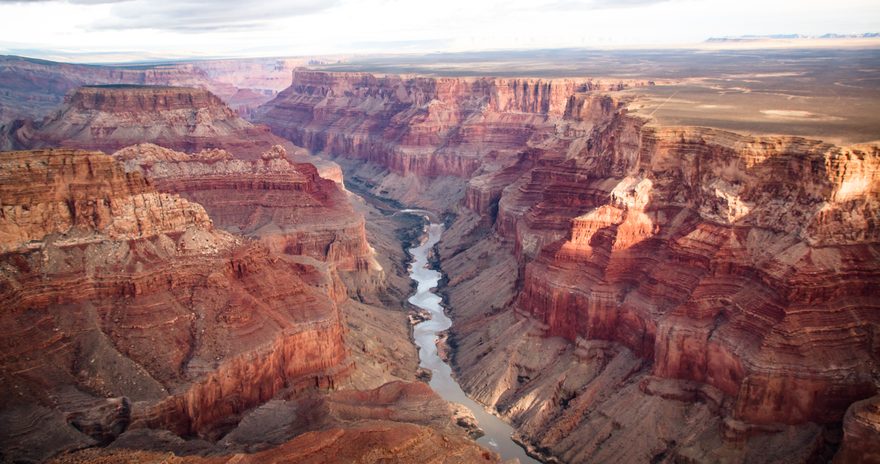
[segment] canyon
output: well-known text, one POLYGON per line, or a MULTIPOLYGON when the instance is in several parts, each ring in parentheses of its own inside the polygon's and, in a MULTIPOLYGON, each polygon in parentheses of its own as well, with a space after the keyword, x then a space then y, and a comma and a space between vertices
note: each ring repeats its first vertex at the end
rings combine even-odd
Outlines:
POLYGON ((40 132, 57 138, 28 138, 29 150, 5 151, 1 158, 3 211, 0 223, 4 338, 0 382, 5 393, 0 415, 0 447, 4 461, 118 461, 172 455, 199 461, 210 455, 219 462, 239 459, 247 452, 255 459, 324 462, 347 458, 373 463, 394 455, 408 462, 498 462, 498 456, 468 440, 469 429, 455 421, 460 412, 416 379, 417 355, 409 339, 408 317, 391 295, 408 291, 408 284, 385 277, 382 262, 406 260, 392 230, 370 231, 386 249, 380 258, 368 242, 364 214, 371 208, 346 192, 337 180, 324 178, 314 164, 294 161, 309 154, 263 130, 255 132, 211 94, 192 88, 111 86, 81 88, 59 114, 57 128, 77 120, 75 134, 119 123, 103 138, 68 138, 61 130, 40 132), (145 141, 108 154, 76 147, 93 143, 107 150, 135 139, 145 141), (194 116, 210 135, 229 130, 227 136, 191 135, 194 116), (219 144, 208 148, 192 141, 195 136, 219 144))
MULTIPOLYGON (((880 298, 880 134, 836 125, 834 139, 731 130, 733 123, 684 114, 674 97, 696 85, 682 75, 606 77, 449 76, 296 69, 297 62, 228 61, 134 69, 70 66, 71 79, 53 87, 52 97, 19 107, 0 129, 0 261, 3 340, 0 361, 0 456, 5 461, 101 462, 173 460, 183 462, 497 462, 523 452, 514 445, 498 455, 474 426, 490 413, 507 422, 529 458, 547 462, 876 462, 880 457, 880 298), (207 78, 238 88, 266 88, 261 97, 236 108, 236 91, 216 91, 207 78), (428 209, 432 225, 413 214, 398 214, 407 207, 428 209), (447 402, 464 391, 463 405, 447 402)), ((0 82, 17 82, 59 72, 61 65, 8 58, 0 82)), ((494 440, 503 424, 485 431, 494 440)))
POLYGON ((877 395, 878 329, 878 171, 880 148, 876 143, 841 146, 792 136, 748 136, 713 128, 659 125, 629 109, 631 88, 650 88, 651 82, 554 79, 442 78, 294 71, 293 85, 257 111, 256 119, 297 144, 339 162, 349 179, 375 194, 451 214, 449 228, 436 250, 448 280, 443 287, 454 323, 448 341, 454 369, 465 391, 515 425, 518 439, 543 460, 565 462, 778 462, 810 462, 816 459, 852 460, 857 442, 876 441, 876 418, 867 399, 877 395))

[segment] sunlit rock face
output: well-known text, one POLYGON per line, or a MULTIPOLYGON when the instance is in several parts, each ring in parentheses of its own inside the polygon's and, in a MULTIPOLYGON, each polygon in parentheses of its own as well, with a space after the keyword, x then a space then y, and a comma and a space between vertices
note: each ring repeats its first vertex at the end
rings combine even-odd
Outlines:
MULTIPOLYGON (((880 281, 877 260, 880 150, 873 146, 841 148, 796 138, 756 139, 704 129, 657 129, 641 127, 631 131, 595 133, 592 146, 574 158, 572 164, 533 169, 531 182, 509 196, 511 204, 531 189, 541 189, 539 197, 517 221, 527 225, 513 237, 521 244, 551 228, 538 221, 551 215, 541 211, 566 205, 571 218, 560 218, 571 227, 562 238, 539 249, 519 248, 536 258, 525 267, 523 288, 516 305, 548 325, 548 333, 574 340, 579 337, 617 341, 654 363, 653 374, 708 383, 736 399, 734 417, 756 423, 836 422, 850 403, 873 392, 876 346, 870 335, 878 323, 877 300, 870 289, 880 281)), ((505 196, 500 206, 501 215, 512 214, 505 196)))
POLYGON ((157 192, 139 172, 126 172, 122 165, 103 153, 66 150, 5 152, 0 160, 3 213, 0 223, 3 323, 6 333, 2 346, 2 414, 4 454, 40 460, 60 450, 110 441, 127 428, 160 427, 185 435, 212 437, 245 411, 266 401, 282 389, 330 387, 350 370, 337 301, 346 289, 320 269, 273 252, 264 245, 215 229, 204 208, 177 195, 157 192))
MULTIPOLYGON (((648 459, 664 455, 703 461, 733 456, 749 460, 765 454, 768 441, 788 424, 800 451, 789 458, 805 462, 829 451, 814 424, 827 424, 832 430, 852 403, 877 392, 878 346, 874 335, 880 326, 880 301, 873 290, 880 284, 880 170, 880 149, 875 145, 840 147, 800 138, 780 137, 756 138, 702 128, 658 128, 621 114, 593 130, 577 151, 531 154, 537 160, 515 181, 506 180, 498 201, 494 232, 512 243, 521 278, 510 281, 513 313, 527 320, 519 331, 529 341, 537 329, 545 337, 561 337, 571 343, 571 354, 555 345, 541 362, 522 347, 497 347, 506 354, 487 355, 486 339, 511 321, 502 315, 490 316, 497 326, 462 325, 456 336, 461 351, 478 350, 479 358, 460 352, 457 359, 466 385, 520 423, 522 433, 544 452, 575 463, 583 459, 648 459), (624 445, 646 431, 630 421, 640 408, 650 408, 651 421, 677 421, 700 437, 692 438, 658 428, 639 448, 624 445), (572 449, 576 437, 607 426, 604 416, 618 424, 606 442, 572 449), (597 388, 624 378, 641 388, 597 398, 597 388), (656 397, 696 403, 687 411, 667 409, 656 397), (495 361, 505 365, 517 376, 479 372, 495 361), (561 386, 550 379, 563 366, 568 378, 561 386), (699 424, 686 425, 688 415, 710 414, 699 424), (708 390, 690 394, 691 385, 705 385, 708 390), (707 412, 695 406, 701 402, 712 405, 707 412), (669 386, 656 379, 676 379, 669 386), (510 354, 522 350, 522 359, 510 354)), ((453 307, 479 288, 466 281, 450 290, 453 307)), ((449 243, 449 257, 456 266, 469 255, 449 243)), ((850 420, 854 434, 867 433, 862 421, 850 420)), ((480 215, 489 209, 470 199, 466 204, 480 215)))
POLYGON ((364 217, 353 210, 341 186, 334 181, 322 178, 312 164, 291 162, 282 146, 276 145, 254 160, 238 160, 225 150, 205 150, 197 153, 187 154, 149 144, 140 144, 117 151, 112 156, 124 163, 126 170, 140 172, 160 191, 178 194, 204 206, 216 226, 231 232, 259 238, 275 252, 290 255, 305 255, 333 264, 337 270, 349 272, 379 270, 366 238, 364 217))

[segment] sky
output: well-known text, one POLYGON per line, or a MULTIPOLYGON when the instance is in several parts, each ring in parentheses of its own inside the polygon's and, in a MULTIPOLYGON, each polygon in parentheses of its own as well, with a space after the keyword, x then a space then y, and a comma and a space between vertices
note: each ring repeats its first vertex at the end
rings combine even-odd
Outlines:
POLYGON ((880 0, 811 0, 789 1, 765 0, 528 0, 275 0, 261 1, 223 0, 0 0, 0 54, 14 54, 67 61, 96 62, 188 58, 278 56, 316 56, 340 54, 448 52, 548 48, 576 48, 657 47, 699 43, 710 37, 791 33, 806 34, 880 32, 880 0))

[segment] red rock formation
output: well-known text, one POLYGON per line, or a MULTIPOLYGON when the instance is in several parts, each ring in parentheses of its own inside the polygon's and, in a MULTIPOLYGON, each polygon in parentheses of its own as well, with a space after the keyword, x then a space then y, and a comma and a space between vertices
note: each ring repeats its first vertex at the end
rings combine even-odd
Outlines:
POLYGON ((538 452, 568 460, 771 459, 785 455, 797 463, 825 454, 820 425, 833 430, 851 403, 876 394, 878 300, 871 290, 879 284, 880 150, 876 145, 842 147, 795 137, 751 137, 710 129, 648 126, 586 80, 571 84, 522 80, 420 78, 347 73, 296 72, 293 85, 262 109, 259 119, 298 143, 329 155, 365 160, 380 167, 366 174, 376 191, 409 200, 408 190, 395 190, 391 183, 415 176, 424 194, 448 194, 448 189, 431 190, 449 175, 463 177, 463 210, 441 247, 453 311, 457 316, 452 342, 458 344, 455 361, 465 389, 508 416, 538 452), (680 424, 680 429, 667 430, 663 423, 680 424), (516 259, 504 258, 509 245, 516 259), (597 437, 583 447, 584 437, 597 437))
POLYGON ((6 135, 9 149, 59 147, 102 150, 108 152, 145 141, 188 152, 214 148, 222 148, 243 159, 255 159, 275 145, 283 145, 292 154, 300 156, 305 154, 288 142, 275 136, 265 126, 255 126, 243 120, 217 97, 205 90, 193 88, 118 85, 77 88, 58 112, 46 120, 35 124, 19 123, 19 127, 11 126, 6 135))
POLYGON ((204 88, 223 99, 230 107, 242 116, 251 114, 259 105, 268 101, 279 92, 290 85, 292 68, 304 64, 305 59, 259 59, 209 60, 152 65, 126 66, 107 66, 70 64, 12 56, 0 56, 0 87, 5 90, 0 96, 0 124, 18 119, 28 119, 39 120, 48 115, 60 105, 68 92, 85 85, 115 84, 166 85, 204 88))
POLYGON ((156 192, 137 171, 128 173, 109 156, 92 152, 52 150, 3 153, 0 170, 3 212, 0 222, 2 284, 0 294, 3 333, 1 367, 3 427, 8 433, 1 446, 12 454, 41 459, 61 448, 78 447, 93 440, 65 423, 65 414, 84 431, 103 441, 116 420, 110 415, 106 427, 76 417, 92 417, 94 398, 127 398, 138 402, 132 413, 120 408, 124 422, 169 428, 180 433, 210 436, 248 409, 264 402, 281 389, 327 387, 346 375, 348 364, 339 311, 335 303, 346 290, 326 273, 295 258, 273 254, 264 246, 214 229, 203 207, 174 195, 156 192), (25 443, 36 433, 50 436, 39 444, 17 452, 14 443, 25 443))
POLYGON ((550 79, 432 78, 389 76, 380 77, 364 73, 334 73, 297 70, 293 76, 293 84, 257 112, 256 120, 267 124, 276 132, 313 151, 372 162, 399 175, 467 177, 485 165, 509 165, 508 155, 517 154, 529 140, 547 137, 555 133, 554 120, 570 110, 571 98, 574 93, 588 90, 642 84, 638 82, 605 83, 588 79, 550 79))
MULTIPOLYGON (((880 148, 874 145, 839 147, 798 138, 753 138, 709 129, 644 127, 642 121, 621 115, 596 126, 578 152, 566 160, 554 153, 538 154, 519 182, 506 180, 495 223, 497 233, 512 240, 524 272, 513 306, 520 314, 528 314, 546 336, 561 336, 580 346, 584 340, 607 340, 620 345, 651 364, 652 375, 709 385, 730 401, 720 409, 727 433, 724 443, 751 443, 747 437, 777 433, 777 429, 760 429, 773 424, 796 424, 807 434, 809 423, 832 424, 840 421, 849 404, 876 393, 877 346, 871 334, 880 327, 879 302, 872 291, 880 282, 880 227, 880 148)), ((536 381, 512 386, 500 397, 492 393, 493 384, 479 397, 497 404, 525 423, 524 429, 545 452, 571 460, 609 458, 598 451, 567 449, 579 428, 598 427, 597 419, 583 419, 583 415, 612 403, 595 399, 591 380, 579 388, 563 389, 564 405, 583 404, 578 411, 561 410, 561 416, 524 410, 545 387, 536 381), (570 426, 559 426, 563 416, 570 426)), ((661 452, 646 448, 642 457, 678 454, 701 460, 718 458, 720 449, 699 441, 661 452)), ((474 343, 487 337, 485 330, 465 325, 457 332, 459 347, 486 351, 474 343)), ((466 386, 477 388, 485 364, 460 365, 466 386)), ((468 276, 453 292, 452 305, 474 291, 468 276)), ((654 394, 634 393, 625 402, 647 405, 654 394)), ((618 447, 632 436, 624 431, 610 435, 618 447)), ((540 372, 526 370, 519 378, 542 378, 540 372)), ((507 361, 523 370, 534 362, 507 361)), ((466 203, 485 215, 480 201, 466 203)), ((496 318, 500 327, 512 322, 496 318)), ((600 354, 599 360, 620 355, 600 354)), ((459 358, 470 364, 471 354, 459 358)))
POLYGON ((867 463, 880 462, 880 395, 854 403, 849 408, 844 419, 844 436, 841 449, 834 459, 834 463, 867 463))
POLYGON ((119 150, 113 156, 125 164, 126 170, 142 172, 160 191, 179 194, 204 206, 215 225, 231 232, 258 237, 275 252, 291 255, 305 255, 331 263, 340 271, 374 271, 378 268, 366 239, 364 217, 353 211, 344 192, 337 183, 320 177, 313 164, 289 162, 282 146, 276 146, 262 154, 260 159, 252 161, 237 160, 224 150, 211 150, 189 155, 148 144, 142 144, 119 150))
POLYGON ((626 140, 627 132, 612 130, 595 137, 594 151, 587 150, 574 166, 534 170, 531 182, 543 191, 539 201, 527 211, 524 221, 532 230, 554 228, 534 220, 558 217, 551 207, 564 204, 569 212, 577 212, 565 241, 545 247, 538 260, 526 267, 524 288, 517 305, 549 325, 549 334, 619 341, 640 355, 654 360, 654 374, 709 383, 736 399, 734 417, 754 423, 838 422, 848 404, 875 391, 871 372, 876 349, 867 335, 880 321, 876 316, 878 303, 869 289, 880 280, 876 257, 880 235, 876 220, 880 212, 880 149, 871 146, 840 148, 801 139, 754 139, 710 130, 639 130, 637 140, 626 140), (586 202, 572 204, 573 191, 586 202), (610 166, 610 172, 597 171, 596 166, 610 166), (626 145, 642 147, 631 152, 626 145), (574 173, 575 185, 567 173, 574 173))

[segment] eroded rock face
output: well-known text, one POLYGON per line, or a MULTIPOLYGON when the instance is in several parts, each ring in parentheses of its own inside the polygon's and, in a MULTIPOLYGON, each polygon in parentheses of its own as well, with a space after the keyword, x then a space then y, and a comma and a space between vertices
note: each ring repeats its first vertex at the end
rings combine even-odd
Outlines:
POLYGON ((242 119, 211 92, 199 88, 121 85, 102 86, 82 87, 72 93, 58 112, 42 121, 34 123, 23 121, 12 123, 6 130, 4 145, 6 149, 61 147, 100 150, 110 153, 121 148, 146 141, 170 148, 191 152, 215 148, 222 148, 243 159, 255 159, 275 145, 284 145, 292 154, 300 154, 292 144, 271 134, 268 128, 254 125, 242 119))
POLYGON ((339 272, 380 271, 366 238, 364 217, 354 212, 342 188, 335 182, 322 178, 312 164, 290 162, 283 146, 275 146, 263 153, 259 159, 250 161, 236 159, 224 150, 206 150, 190 155, 149 144, 140 144, 117 151, 112 157, 123 162, 127 171, 141 172, 160 191, 178 194, 204 206, 215 225, 231 232, 260 238, 274 253, 309 256, 332 264, 339 272))
POLYGON ((350 370, 337 301, 346 289, 326 273, 295 258, 274 254, 266 246, 214 229, 205 209, 176 195, 157 192, 139 172, 128 172, 109 156, 100 153, 65 150, 2 153, 1 159, 3 215, 0 221, 3 323, 2 371, 4 452, 19 458, 44 459, 58 450, 106 441, 126 425, 164 427, 182 434, 212 436, 248 409, 265 402, 282 389, 330 387, 350 370), (117 405, 105 406, 100 398, 118 398, 117 405), (33 434, 42 434, 44 439, 27 446, 33 434))
MULTIPOLYGON (((593 150, 586 150, 572 165, 537 168, 525 190, 540 189, 540 201, 529 206, 515 237, 520 243, 555 226, 539 222, 559 214, 559 210, 542 211, 565 204, 571 228, 560 241, 545 240, 546 246, 533 251, 536 260, 525 267, 523 289, 516 305, 548 325, 548 333, 574 340, 578 337, 618 341, 654 363, 654 374, 708 383, 736 399, 734 417, 753 423, 824 423, 838 421, 849 404, 874 392, 877 346, 870 335, 878 325, 876 297, 871 290, 880 280, 877 257, 880 208, 880 149, 872 146, 841 148, 801 139, 755 139, 707 130, 639 129, 629 141, 625 129, 595 134, 593 150), (630 152, 625 144, 641 147, 630 152)), ((500 216, 512 214, 502 200, 500 216)), ((516 205, 516 192, 509 199, 516 205)))
POLYGON ((880 434, 880 397, 875 396, 852 404, 845 415, 843 428, 844 436, 840 452, 835 456, 834 463, 867 463, 880 461, 880 443, 877 439, 880 434))
POLYGON ((597 89, 618 88, 644 84, 640 82, 604 82, 587 79, 426 78, 388 75, 380 77, 365 73, 335 73, 298 70, 294 72, 292 85, 258 110, 255 120, 267 124, 275 132, 313 151, 369 163, 391 173, 381 178, 382 184, 375 186, 374 192, 403 199, 410 203, 426 202, 419 196, 448 196, 445 207, 463 196, 464 181, 480 170, 497 171, 516 162, 517 156, 527 142, 553 136, 558 129, 554 122, 567 113, 583 111, 570 99, 577 92, 597 89), (420 178, 432 178, 436 187, 442 179, 449 185, 431 192, 420 178))
MULTIPOLYGON (((511 358, 510 349, 479 362, 467 350, 487 351, 474 344, 512 321, 494 315, 493 329, 458 325, 459 363, 465 381, 485 401, 508 412, 539 450, 573 461, 613 458, 603 451, 618 446, 631 452, 613 459, 685 458, 692 459, 772 459, 760 450, 783 435, 808 453, 789 458, 806 461, 825 452, 821 434, 812 424, 836 424, 850 404, 877 392, 878 345, 873 335, 880 326, 879 302, 872 289, 880 283, 878 220, 880 216, 880 148, 874 145, 841 147, 798 138, 753 138, 709 129, 645 127, 641 121, 620 114, 594 130, 577 153, 538 155, 536 165, 502 191, 494 231, 512 243, 521 280, 512 282, 511 312, 534 322, 521 329, 564 338, 572 345, 542 361, 557 367, 548 369, 525 351, 511 358), (691 403, 708 401, 671 385, 675 393, 657 393, 647 375, 710 386, 711 407, 706 420, 692 424, 696 439, 658 430, 644 447, 624 447, 639 428, 626 417, 648 406, 655 421, 685 421, 689 414, 667 409, 655 396, 691 403), (572 449, 572 437, 605 426, 597 414, 615 421, 605 444, 572 449), (479 369, 508 358, 518 376, 489 378, 479 369), (597 397, 599 390, 619 383, 637 382, 642 388, 597 397), (547 375, 563 366, 569 378, 559 386, 547 375), (535 394, 556 407, 536 409, 535 394), (595 340, 613 342, 611 346, 595 349, 595 340), (725 419, 713 427, 711 416, 725 419), (789 433, 780 423, 796 427, 789 433)), ((474 288, 463 284, 451 290, 453 307, 474 288)), ((478 213, 486 214, 479 201, 469 203, 478 213)))
POLYGON ((41 120, 63 102, 67 93, 84 85, 121 84, 180 86, 204 88, 223 99, 230 107, 242 116, 250 115, 256 107, 268 101, 291 83, 291 72, 295 66, 302 65, 308 59, 262 59, 208 60, 140 66, 102 66, 73 64, 31 59, 15 56, 0 56, 0 85, 5 91, 0 97, 0 124, 19 119, 41 120))
POLYGON ((567 85, 556 82, 422 78, 360 74, 296 72, 293 85, 262 109, 261 120, 299 144, 336 156, 367 160, 370 170, 339 161, 380 194, 442 208, 452 205, 458 216, 440 247, 455 322, 451 342, 456 346, 454 362, 465 390, 514 421, 523 441, 539 452, 566 462, 601 461, 805 461, 828 458, 835 449, 835 429, 850 404, 876 394, 879 350, 875 335, 880 324, 876 291, 879 282, 880 147, 869 145, 842 147, 796 137, 749 137, 713 129, 654 126, 627 114, 625 103, 586 80, 567 85), (448 189, 448 175, 462 178, 460 188, 448 189), (403 179, 415 179, 404 188, 393 187, 403 179))

